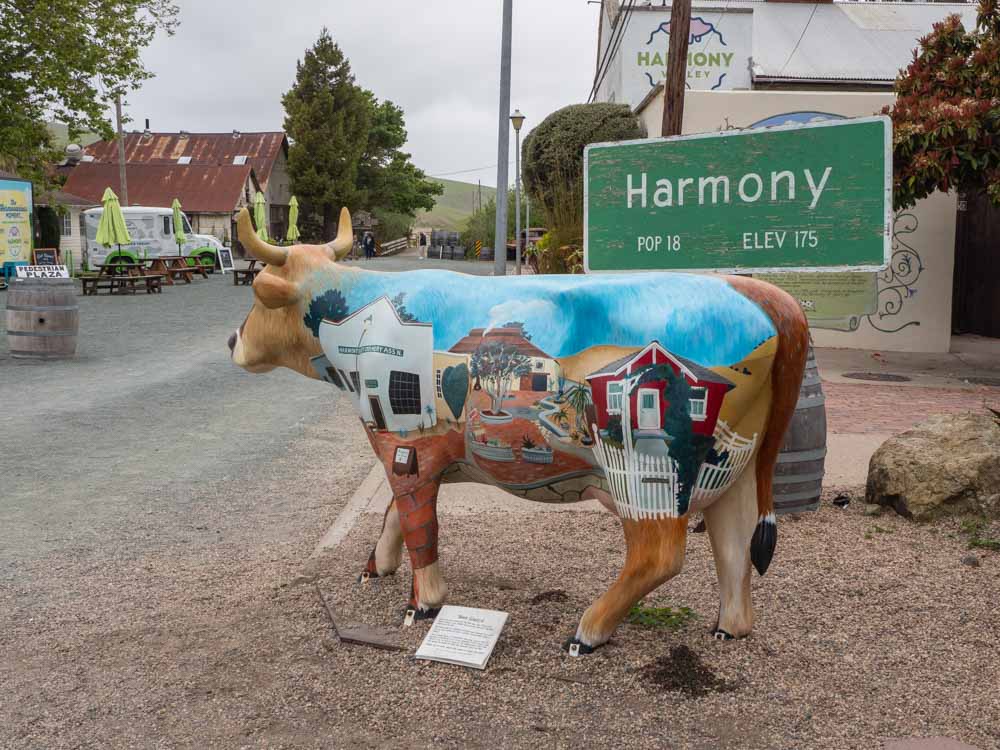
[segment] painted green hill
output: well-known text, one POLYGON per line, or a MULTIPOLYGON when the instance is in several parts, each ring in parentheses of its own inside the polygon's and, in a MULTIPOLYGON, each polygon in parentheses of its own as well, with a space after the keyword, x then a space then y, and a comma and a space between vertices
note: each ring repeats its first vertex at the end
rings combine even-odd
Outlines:
MULTIPOLYGON (((431 178, 444 187, 444 193, 437 197, 436 204, 432 210, 418 213, 413 223, 415 227, 426 227, 456 231, 464 230, 466 222, 477 204, 479 187, 475 184, 451 180, 431 178)), ((484 206, 489 199, 495 197, 495 188, 482 186, 482 201, 484 206)))

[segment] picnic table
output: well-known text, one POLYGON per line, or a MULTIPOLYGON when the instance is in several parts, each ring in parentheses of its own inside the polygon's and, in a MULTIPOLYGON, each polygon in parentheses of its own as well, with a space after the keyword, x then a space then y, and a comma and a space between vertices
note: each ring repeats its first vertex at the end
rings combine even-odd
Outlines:
POLYGON ((136 294, 136 284, 143 282, 147 294, 162 292, 162 285, 163 275, 146 273, 146 263, 135 263, 120 261, 113 261, 102 266, 97 276, 81 277, 84 295, 97 295, 100 289, 108 289, 109 294, 126 293, 136 294))
POLYGON ((233 269, 233 275, 234 285, 247 285, 251 284, 262 269, 257 267, 258 260, 252 257, 248 259, 249 263, 248 267, 243 269, 233 269))
POLYGON ((196 258, 194 265, 188 265, 188 256, 175 255, 173 256, 159 256, 148 260, 151 272, 163 275, 167 284, 174 285, 174 279, 178 276, 182 277, 186 283, 191 283, 193 273, 199 273, 202 277, 207 279, 206 269, 196 258))

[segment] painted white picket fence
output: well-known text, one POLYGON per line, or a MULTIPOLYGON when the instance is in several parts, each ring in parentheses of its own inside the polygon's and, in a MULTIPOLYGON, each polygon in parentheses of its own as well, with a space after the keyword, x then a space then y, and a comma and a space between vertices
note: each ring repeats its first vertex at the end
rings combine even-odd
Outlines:
MULTIPOLYGON (((678 516, 677 494, 679 489, 676 462, 668 456, 655 456, 630 450, 629 444, 619 448, 602 440, 598 429, 594 424, 595 445, 594 454, 604 471, 620 517, 634 520, 678 516)), ((750 461, 756 446, 757 434, 748 440, 734 432, 721 419, 714 432, 716 453, 729 452, 719 465, 702 464, 690 501, 714 499, 728 489, 750 461)))
POLYGON ((677 498, 678 484, 676 463, 668 456, 655 456, 623 450, 601 440, 596 424, 592 430, 595 437, 595 454, 605 473, 620 518, 639 519, 677 516, 677 498))
POLYGON ((714 499, 726 491, 747 466, 755 450, 757 439, 757 432, 749 440, 734 432, 725 421, 719 419, 714 433, 715 441, 714 449, 717 454, 728 453, 725 459, 717 465, 702 463, 692 496, 692 501, 700 501, 714 499))

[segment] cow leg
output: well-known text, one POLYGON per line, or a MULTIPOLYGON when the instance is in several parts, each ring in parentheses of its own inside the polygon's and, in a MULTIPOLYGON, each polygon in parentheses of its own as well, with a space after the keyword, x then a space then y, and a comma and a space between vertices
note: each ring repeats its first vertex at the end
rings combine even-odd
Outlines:
POLYGON ((757 490, 755 473, 752 468, 745 471, 725 494, 704 510, 704 516, 714 555, 720 592, 720 606, 719 617, 713 632, 716 638, 727 640, 748 635, 753 626, 753 613, 750 592, 751 562, 751 541, 757 521, 757 490))
POLYGON ((687 521, 686 517, 622 521, 627 548, 624 566, 616 582, 594 603, 588 608, 581 619, 575 636, 566 643, 566 648, 576 644, 581 654, 589 653, 607 641, 631 607, 647 594, 678 573, 683 564, 687 526, 687 521))
POLYGON ((412 491, 398 494, 394 497, 401 529, 413 570, 412 588, 408 609, 414 610, 416 620, 436 617, 448 591, 438 565, 438 524, 436 509, 439 481, 435 480, 412 491))
POLYGON ((362 576, 366 574, 370 579, 393 574, 398 569, 402 559, 403 535, 395 500, 392 500, 386 510, 380 535, 371 553, 362 576))

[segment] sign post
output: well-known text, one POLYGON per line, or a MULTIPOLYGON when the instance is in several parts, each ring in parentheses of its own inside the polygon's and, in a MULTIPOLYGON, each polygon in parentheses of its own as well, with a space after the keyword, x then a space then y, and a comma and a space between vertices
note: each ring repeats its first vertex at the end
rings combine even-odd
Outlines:
POLYGON ((888 263, 891 251, 892 190, 891 125, 885 116, 761 129, 591 145, 585 150, 584 263, 586 272, 657 270, 715 271, 743 273, 882 270, 888 263))

